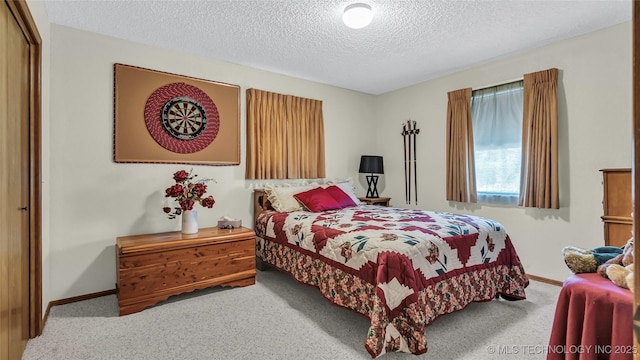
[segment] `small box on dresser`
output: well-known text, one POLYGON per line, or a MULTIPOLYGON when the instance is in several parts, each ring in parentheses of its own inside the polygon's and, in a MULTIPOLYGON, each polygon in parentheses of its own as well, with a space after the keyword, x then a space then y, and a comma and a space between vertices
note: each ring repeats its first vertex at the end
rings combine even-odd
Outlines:
POLYGON ((227 286, 245 286, 255 284, 255 234, 253 230, 242 227, 231 229, 214 228, 201 228, 197 234, 183 234, 179 231, 154 234, 149 234, 118 237, 116 241, 117 281, 117 292, 120 315, 135 313, 166 299, 170 296, 218 285, 227 286))

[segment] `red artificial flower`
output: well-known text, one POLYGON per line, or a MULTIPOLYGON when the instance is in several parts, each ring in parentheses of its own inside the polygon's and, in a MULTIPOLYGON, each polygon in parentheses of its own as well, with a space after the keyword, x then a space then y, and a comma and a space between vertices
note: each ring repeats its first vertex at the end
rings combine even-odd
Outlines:
POLYGON ((198 197, 202 197, 206 192, 206 185, 205 185, 201 183, 195 183, 191 189, 190 189, 192 193, 198 196, 198 197))
POLYGON ((180 206, 182 210, 192 210, 195 202, 191 199, 185 199, 180 201, 179 202, 180 206))
POLYGON ((207 190, 206 182, 215 180, 206 178, 196 181, 192 180, 198 176, 184 170, 179 170, 173 174, 173 178, 177 183, 165 190, 165 197, 173 197, 179 206, 173 208, 167 207, 163 207, 163 211, 168 215, 169 219, 173 219, 184 212, 193 209, 194 204, 198 203, 204 207, 208 208, 212 208, 215 203, 213 196, 204 197, 207 190))
POLYGON ((166 197, 174 197, 178 198, 184 194, 184 188, 181 184, 176 184, 171 186, 171 187, 166 189, 166 197))
POLYGON ((175 181, 179 183, 183 182, 189 178, 189 172, 188 174, 185 170, 181 170, 174 173, 173 177, 175 181))
POLYGON ((201 200, 201 204, 203 207, 212 208, 215 203, 215 201, 213 197, 211 196, 201 200))

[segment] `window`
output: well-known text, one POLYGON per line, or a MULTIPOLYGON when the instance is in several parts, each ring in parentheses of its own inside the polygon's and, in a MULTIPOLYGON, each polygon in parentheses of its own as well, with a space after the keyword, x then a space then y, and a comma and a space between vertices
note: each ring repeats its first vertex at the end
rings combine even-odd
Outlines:
POLYGON ((523 91, 523 81, 515 82, 473 91, 471 102, 475 165, 477 196, 479 202, 510 205, 517 205, 520 189, 520 174, 522 145, 523 91))
POLYGON ((316 179, 325 177, 324 138, 324 132, 322 106, 322 101, 281 94, 255 89, 247 89, 246 94, 247 118, 247 146, 246 179, 316 179))
POLYGON ((547 209, 559 209, 558 152, 558 94, 557 87, 558 69, 554 68, 523 75, 522 81, 476 91, 466 88, 448 92, 446 155, 446 198, 450 201, 474 203, 479 199, 483 202, 510 204, 547 209))

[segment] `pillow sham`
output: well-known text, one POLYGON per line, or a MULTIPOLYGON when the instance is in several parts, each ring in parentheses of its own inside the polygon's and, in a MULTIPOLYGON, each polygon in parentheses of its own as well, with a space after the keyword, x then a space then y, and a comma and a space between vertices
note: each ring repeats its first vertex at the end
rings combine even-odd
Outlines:
POLYGON ((351 178, 340 180, 334 179, 336 180, 330 180, 325 183, 328 185, 334 185, 338 187, 348 195, 356 205, 362 204, 355 193, 355 188, 353 182, 351 178))
POLYGON ((287 212, 300 211, 304 210, 302 205, 297 200, 294 196, 294 194, 306 191, 318 186, 319 185, 305 185, 301 186, 275 187, 269 187, 265 188, 265 192, 269 201, 274 209, 279 212, 287 212))
POLYGON ((330 185, 325 189, 330 196, 334 198, 341 208, 351 207, 358 205, 353 201, 349 195, 348 195, 336 185, 330 185))
POLYGON ((319 212, 329 210, 341 209, 340 205, 325 188, 318 187, 299 193, 292 195, 305 206, 308 211, 315 212, 319 212))

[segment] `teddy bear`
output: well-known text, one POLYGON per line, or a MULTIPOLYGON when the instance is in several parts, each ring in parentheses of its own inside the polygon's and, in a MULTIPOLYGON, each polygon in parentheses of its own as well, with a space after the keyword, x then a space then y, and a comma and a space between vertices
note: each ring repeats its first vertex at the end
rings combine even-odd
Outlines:
POLYGON ((614 283, 622 288, 627 288, 634 292, 634 265, 633 263, 626 266, 616 264, 612 264, 606 268, 606 276, 614 283))
POLYGON ((600 275, 613 281, 617 285, 623 288, 633 289, 634 244, 634 239, 632 238, 624 245, 622 253, 615 257, 598 266, 597 271, 600 275))
POLYGON ((625 245, 621 247, 605 246, 589 250, 571 246, 567 246, 562 249, 562 253, 566 264, 573 273, 591 273, 596 272, 602 276, 611 280, 617 285, 624 288, 633 288, 633 267, 634 239, 630 238, 625 245))

